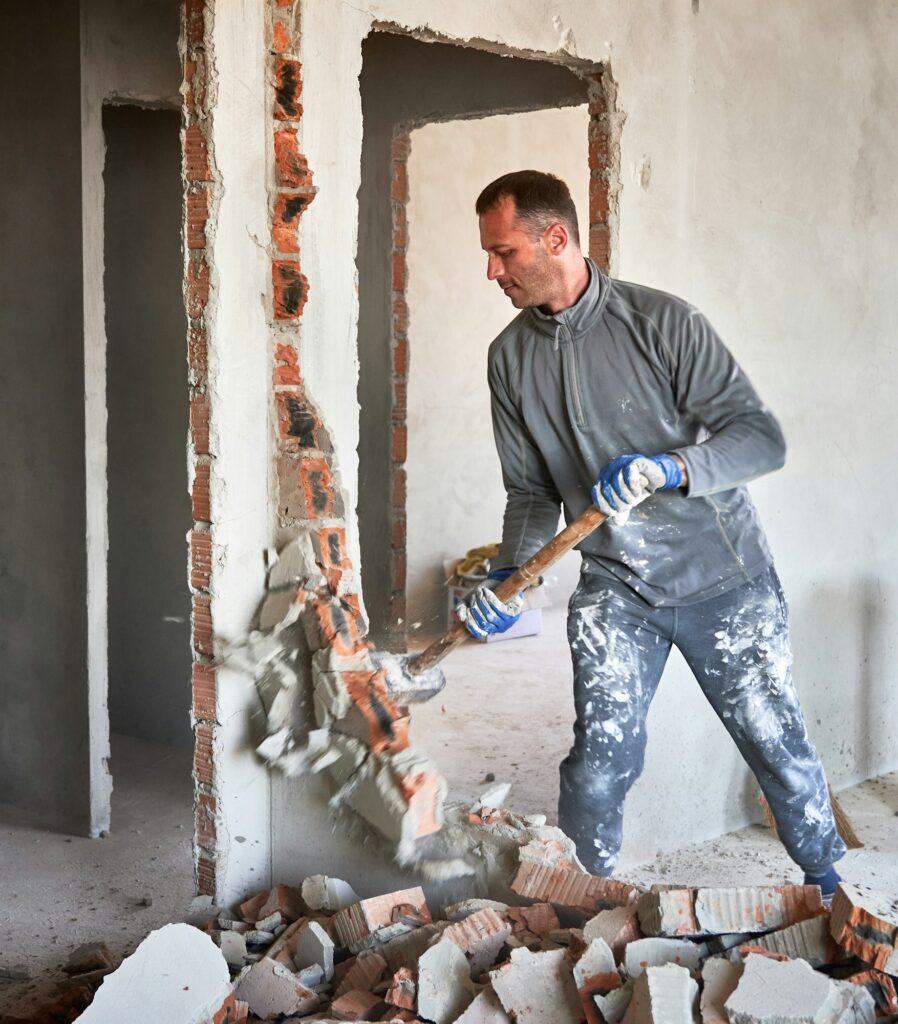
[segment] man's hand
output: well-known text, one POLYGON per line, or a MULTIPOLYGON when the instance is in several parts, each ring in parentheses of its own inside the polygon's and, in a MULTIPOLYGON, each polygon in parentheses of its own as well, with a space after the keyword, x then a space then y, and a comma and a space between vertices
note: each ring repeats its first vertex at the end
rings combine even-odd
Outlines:
POLYGON ((615 458, 604 466, 591 492, 593 503, 618 526, 625 523, 634 507, 657 490, 674 489, 685 484, 685 473, 680 460, 675 456, 664 454, 651 457, 639 454, 629 454, 615 458))
POLYGON ((509 629, 519 618, 523 608, 523 594, 519 593, 513 598, 506 602, 501 601, 494 592, 495 588, 513 573, 516 569, 499 569, 490 573, 485 582, 474 589, 455 609, 456 617, 463 622, 471 635, 476 639, 485 641, 489 635, 502 633, 509 629))

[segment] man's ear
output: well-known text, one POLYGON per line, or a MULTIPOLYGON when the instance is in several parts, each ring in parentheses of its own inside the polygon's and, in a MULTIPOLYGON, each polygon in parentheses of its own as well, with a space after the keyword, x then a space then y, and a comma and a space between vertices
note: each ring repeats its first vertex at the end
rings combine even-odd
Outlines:
POLYGON ((561 255, 567 247, 569 240, 568 232, 566 228, 562 223, 558 222, 551 225, 546 229, 543 235, 544 243, 549 254, 555 256, 561 255))

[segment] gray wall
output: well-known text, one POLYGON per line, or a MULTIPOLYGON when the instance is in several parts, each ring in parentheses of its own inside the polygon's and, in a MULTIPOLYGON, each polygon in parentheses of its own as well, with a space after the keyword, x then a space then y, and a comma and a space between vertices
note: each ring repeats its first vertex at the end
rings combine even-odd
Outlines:
MULTIPOLYGON (((374 31, 363 42, 363 69, 360 77, 363 120, 358 252, 359 296, 359 388, 360 422, 358 504, 363 592, 373 640, 383 646, 402 647, 405 638, 389 636, 391 509, 390 438, 391 369, 391 263, 390 143, 395 124, 402 122, 422 123, 586 103, 586 83, 568 69, 545 62, 506 57, 447 44, 425 43, 403 36, 374 31)), ((415 360, 414 332, 410 335, 410 360, 415 360)))
POLYGON ((186 747, 190 746, 190 613, 185 536, 191 525, 185 449, 188 402, 185 351, 185 317, 182 295, 179 111, 142 109, 135 106, 107 106, 102 115, 107 149, 105 171, 105 286, 107 351, 109 570, 109 710, 111 731, 186 747))
POLYGON ((3 58, 0 62, 0 114, 4 143, 0 147, 0 514, 0 800, 30 806, 58 826, 85 832, 88 822, 85 503, 79 29, 77 5, 55 5, 52 12, 25 3, 0 3, 0 23, 3 27, 3 58))

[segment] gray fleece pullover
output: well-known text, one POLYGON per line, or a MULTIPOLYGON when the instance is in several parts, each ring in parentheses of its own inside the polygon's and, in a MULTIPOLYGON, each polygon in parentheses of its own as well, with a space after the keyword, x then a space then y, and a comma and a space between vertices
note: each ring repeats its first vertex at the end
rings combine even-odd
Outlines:
POLYGON ((591 505, 590 491, 604 463, 621 454, 676 452, 688 469, 688 489, 658 492, 636 508, 622 527, 607 522, 579 545, 585 570, 619 578, 653 606, 687 605, 722 593, 757 575, 773 561, 759 519, 744 483, 784 464, 785 444, 781 429, 712 327, 697 309, 669 294, 607 277, 590 260, 588 289, 574 306, 555 315, 524 309, 492 343, 487 361, 494 430, 507 496, 501 549, 496 567, 518 566, 535 553, 557 530, 560 504, 569 523, 591 505))

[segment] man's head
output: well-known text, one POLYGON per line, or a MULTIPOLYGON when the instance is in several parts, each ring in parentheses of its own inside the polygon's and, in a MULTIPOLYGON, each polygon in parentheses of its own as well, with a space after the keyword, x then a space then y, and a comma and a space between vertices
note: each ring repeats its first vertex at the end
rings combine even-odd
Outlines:
POLYGON ((582 288, 584 275, 588 276, 579 247, 579 235, 576 210, 566 184, 553 175, 533 170, 523 170, 504 175, 486 187, 476 201, 475 208, 480 220, 481 243, 488 256, 487 278, 497 281, 516 308, 543 306, 553 312, 573 304, 582 288))

